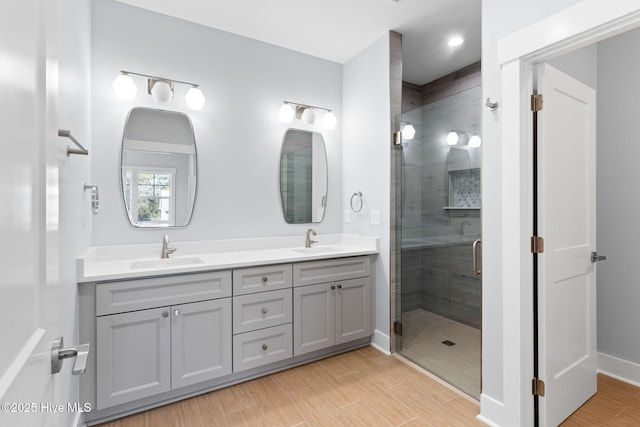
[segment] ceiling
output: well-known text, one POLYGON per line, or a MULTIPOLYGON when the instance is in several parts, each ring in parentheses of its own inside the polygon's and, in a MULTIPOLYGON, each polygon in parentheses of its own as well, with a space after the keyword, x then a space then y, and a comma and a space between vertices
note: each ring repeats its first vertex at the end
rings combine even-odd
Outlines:
POLYGON ((403 34, 403 80, 421 85, 480 60, 480 0, 238 0, 117 0, 128 4, 262 41, 339 63, 347 62, 389 30, 395 30, 403 34), (453 35, 461 35, 466 41, 462 46, 454 48, 447 47, 447 40, 453 35))

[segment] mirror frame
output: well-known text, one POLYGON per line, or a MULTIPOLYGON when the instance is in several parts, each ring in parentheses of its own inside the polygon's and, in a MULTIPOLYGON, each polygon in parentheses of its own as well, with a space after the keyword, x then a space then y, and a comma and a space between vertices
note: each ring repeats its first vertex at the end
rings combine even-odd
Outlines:
POLYGON ((130 227, 137 230, 144 230, 146 229, 153 230, 175 228, 182 228, 186 227, 191 223, 197 202, 199 176, 198 157, 198 153, 195 132, 192 121, 188 115, 183 112, 153 108, 135 106, 128 112, 124 123, 121 142, 119 165, 119 181, 120 185, 119 190, 125 216, 130 227), (185 116, 189 125, 193 138, 194 143, 195 173, 195 184, 193 194, 193 201, 186 223, 179 225, 155 226, 144 227, 134 224, 131 220, 124 195, 124 185, 122 169, 123 165, 124 144, 128 121, 131 115, 134 110, 141 110, 154 111, 164 113, 170 113, 185 116))
POLYGON ((324 135, 320 132, 303 129, 293 128, 287 128, 283 134, 280 151, 278 170, 278 189, 279 197, 283 219, 286 223, 291 225, 302 224, 319 224, 325 219, 328 199, 329 173, 329 167, 326 144, 324 135), (313 221, 313 212, 311 222, 288 222, 282 192, 282 159, 285 142, 287 135, 290 131, 305 132, 309 133, 313 137, 314 133, 320 135, 322 138, 324 157, 324 162, 326 166, 325 191, 324 198, 324 209, 322 217, 319 221, 313 221))

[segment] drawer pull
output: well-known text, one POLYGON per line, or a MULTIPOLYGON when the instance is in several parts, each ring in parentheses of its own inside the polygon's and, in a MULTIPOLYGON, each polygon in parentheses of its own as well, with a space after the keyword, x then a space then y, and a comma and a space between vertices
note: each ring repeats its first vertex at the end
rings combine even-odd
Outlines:
POLYGON ((177 318, 180 314, 180 311, 177 309, 175 309, 174 314, 177 318))
POLYGON ((342 289, 342 285, 340 284, 338 284, 337 287, 338 289, 342 289))
POLYGON ((336 286, 335 285, 331 285, 330 288, 331 290, 335 290, 336 286))
POLYGON ((167 318, 169 315, 170 314, 166 311, 165 310, 162 314, 163 319, 164 318, 167 318))
POLYGON ((263 314, 267 314, 268 310, 265 306, 264 309, 263 307, 261 311, 263 314))
POLYGON ((262 350, 265 351, 268 349, 268 346, 265 344, 262 345, 262 350))
POLYGON ((262 276, 262 281, 265 282, 267 282, 268 279, 265 275, 263 278, 262 276))

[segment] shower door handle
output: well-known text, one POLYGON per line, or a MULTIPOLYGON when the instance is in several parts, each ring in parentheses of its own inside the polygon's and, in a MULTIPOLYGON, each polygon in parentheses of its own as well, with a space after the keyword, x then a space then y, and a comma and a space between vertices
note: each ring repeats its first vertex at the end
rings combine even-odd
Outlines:
POLYGON ((478 268, 478 246, 481 246, 481 239, 480 239, 473 241, 472 252, 472 265, 473 273, 478 276, 482 275, 482 271, 478 268))

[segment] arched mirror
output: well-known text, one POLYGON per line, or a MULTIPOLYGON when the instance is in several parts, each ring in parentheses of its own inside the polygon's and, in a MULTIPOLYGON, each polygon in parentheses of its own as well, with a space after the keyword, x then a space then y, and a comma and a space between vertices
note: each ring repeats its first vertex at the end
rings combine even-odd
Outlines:
POLYGON ((195 201, 197 158, 194 131, 189 117, 183 113, 145 108, 133 108, 129 114, 125 126, 121 156, 121 177, 123 198, 129 221, 134 227, 163 227, 184 226, 188 224, 191 218, 195 201))
POLYGON ((282 208, 285 220, 288 224, 313 223, 321 222, 324 217, 327 197, 327 162, 326 151, 323 137, 320 133, 288 128, 283 139, 280 161, 280 191, 282 208))

